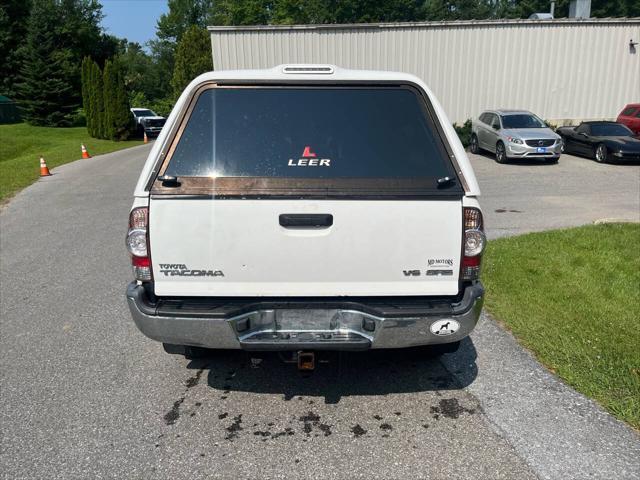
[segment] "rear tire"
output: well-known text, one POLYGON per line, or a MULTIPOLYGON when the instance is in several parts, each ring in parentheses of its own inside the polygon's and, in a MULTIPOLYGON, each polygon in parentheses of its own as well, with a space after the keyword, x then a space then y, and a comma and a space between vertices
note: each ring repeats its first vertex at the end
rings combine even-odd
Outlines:
POLYGON ((501 141, 496 144, 496 162, 500 164, 503 164, 507 162, 508 158, 507 158, 505 145, 501 141))
POLYGON ((479 154, 480 153, 480 149, 478 139, 476 135, 472 133, 470 141, 470 149, 471 153, 475 154, 479 154))
POLYGON ((606 145, 602 144, 599 144, 596 148, 594 152, 594 157, 597 163, 606 163, 608 160, 608 151, 606 145))

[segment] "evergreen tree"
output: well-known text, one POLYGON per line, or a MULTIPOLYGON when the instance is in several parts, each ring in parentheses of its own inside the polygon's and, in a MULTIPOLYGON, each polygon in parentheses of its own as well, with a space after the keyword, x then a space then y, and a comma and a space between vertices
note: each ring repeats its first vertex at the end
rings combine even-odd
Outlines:
POLYGON ((115 136, 114 140, 125 140, 130 136, 133 127, 132 122, 133 122, 130 107, 129 98, 124 79, 123 70, 116 65, 115 74, 116 95, 114 99, 114 110, 113 117, 115 136))
POLYGON ((157 23, 156 40, 149 41, 154 61, 154 67, 160 72, 157 76, 158 89, 162 92, 162 96, 168 97, 172 96, 171 74, 174 69, 175 56, 177 44, 190 26, 196 25, 204 29, 209 24, 207 17, 213 5, 213 0, 168 0, 168 12, 161 15, 157 23))
POLYGON ((113 116, 112 101, 115 95, 115 76, 113 70, 113 63, 108 59, 105 63, 103 74, 103 101, 104 109, 102 117, 102 132, 103 138, 112 139, 115 135, 115 131, 113 123, 113 116))
POLYGON ((103 84, 104 112, 104 133, 106 138, 113 140, 123 140, 127 139, 131 131, 131 114, 129 108, 129 102, 122 72, 116 63, 109 60, 105 63, 103 84))
POLYGON ((17 87, 24 118, 32 125, 67 126, 71 125, 71 114, 79 106, 78 95, 68 81, 70 71, 74 70, 72 54, 68 49, 60 48, 57 42, 56 31, 59 18, 56 0, 36 0, 33 5, 28 22, 26 42, 24 50, 24 58, 20 72, 21 80, 17 87))
MULTIPOLYGON (((69 71, 67 81, 73 88, 74 93, 80 102, 81 84, 80 70, 82 59, 88 55, 100 63, 116 53, 113 48, 109 49, 104 42, 102 30, 99 24, 103 17, 101 6, 97 0, 55 0, 58 6, 59 23, 56 28, 56 41, 59 46, 68 50, 73 58, 72 67, 69 71)), ((37 2, 41 0, 33 0, 37 2)))
POLYGON ((90 65, 91 100, 92 109, 94 137, 97 138, 107 138, 105 130, 105 115, 104 102, 103 79, 103 73, 95 62, 92 61, 90 65))
POLYGON ((16 93, 15 88, 22 61, 22 45, 27 33, 27 25, 31 4, 30 0, 2 0, 0 3, 0 60, 0 95, 4 95, 13 98, 16 93))
POLYGON ((86 121, 87 130, 90 136, 96 137, 94 123, 94 114, 92 102, 92 87, 93 87, 91 75, 91 64, 92 60, 88 57, 84 57, 81 68, 81 77, 82 95, 83 105, 86 121))
POLYGON ((89 57, 85 57, 82 63, 82 90, 83 104, 87 121, 87 129, 90 136, 96 138, 106 138, 104 130, 104 108, 103 75, 97 63, 89 57))
POLYGON ((174 97, 177 98, 188 84, 197 76, 212 69, 212 63, 211 46, 209 36, 206 30, 194 25, 187 30, 178 44, 175 57, 175 64, 171 84, 173 89, 174 97))

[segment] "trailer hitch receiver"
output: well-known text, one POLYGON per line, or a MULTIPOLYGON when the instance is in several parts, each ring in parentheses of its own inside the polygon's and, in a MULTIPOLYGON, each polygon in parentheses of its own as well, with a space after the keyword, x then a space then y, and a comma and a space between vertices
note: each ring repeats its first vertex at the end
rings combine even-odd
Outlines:
POLYGON ((297 355, 297 359, 298 369, 302 371, 313 371, 315 368, 315 352, 309 352, 299 351, 297 355))

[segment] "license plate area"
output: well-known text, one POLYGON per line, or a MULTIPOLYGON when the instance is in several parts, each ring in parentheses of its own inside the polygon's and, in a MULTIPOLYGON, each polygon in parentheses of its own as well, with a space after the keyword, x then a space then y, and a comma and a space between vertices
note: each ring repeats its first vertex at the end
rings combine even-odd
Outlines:
POLYGON ((547 148, 545 147, 537 147, 536 149, 536 153, 545 153, 547 152, 547 148))
POLYGON ((382 319, 359 312, 336 309, 278 309, 274 310, 262 310, 230 319, 229 322, 241 342, 246 341, 271 339, 275 341, 336 341, 345 340, 354 336, 371 341, 381 326, 382 319))
POLYGON ((333 309, 306 310, 302 309, 284 309, 280 310, 265 310, 229 320, 239 339, 241 346, 246 349, 293 348, 320 349, 329 348, 333 345, 339 344, 350 349, 358 350, 370 348, 372 342, 376 332, 376 322, 371 319, 364 320, 366 316, 360 313, 333 309))

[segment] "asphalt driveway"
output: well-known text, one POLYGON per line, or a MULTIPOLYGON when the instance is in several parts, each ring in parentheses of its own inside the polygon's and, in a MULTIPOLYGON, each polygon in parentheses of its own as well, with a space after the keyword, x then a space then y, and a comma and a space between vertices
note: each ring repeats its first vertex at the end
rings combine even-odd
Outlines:
MULTIPOLYGON (((434 362, 411 352, 380 352, 343 355, 307 377, 268 354, 258 362, 239 352, 219 354, 205 361, 190 361, 164 354, 160 345, 143 337, 131 322, 124 299, 124 289, 131 277, 124 241, 132 190, 149 147, 143 146, 65 165, 18 195, 0 214, 0 314, 1 430, 0 472, 4 478, 198 478, 210 477, 449 478, 640 478, 640 436, 546 372, 490 319, 484 316, 478 328, 457 353, 434 362)), ((599 218, 639 215, 640 168, 636 166, 599 166, 586 160, 563 157, 559 166, 497 165, 485 156, 472 158, 480 180, 490 236, 589 222, 599 218)))
POLYGON ((565 227, 577 226, 605 219, 640 221, 640 165, 600 164, 590 159, 563 154, 557 165, 534 161, 520 161, 502 165, 495 162, 493 155, 475 155, 468 153, 482 191, 481 201, 490 238, 565 227))

